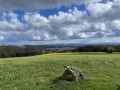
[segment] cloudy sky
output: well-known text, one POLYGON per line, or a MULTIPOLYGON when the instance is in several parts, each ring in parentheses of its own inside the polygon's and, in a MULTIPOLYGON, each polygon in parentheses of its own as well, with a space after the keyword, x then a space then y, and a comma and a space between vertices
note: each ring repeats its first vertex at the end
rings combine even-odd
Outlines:
POLYGON ((120 0, 0 0, 0 45, 5 44, 23 45, 24 44, 34 44, 38 45, 47 44, 93 44, 116 43, 120 43, 120 0))

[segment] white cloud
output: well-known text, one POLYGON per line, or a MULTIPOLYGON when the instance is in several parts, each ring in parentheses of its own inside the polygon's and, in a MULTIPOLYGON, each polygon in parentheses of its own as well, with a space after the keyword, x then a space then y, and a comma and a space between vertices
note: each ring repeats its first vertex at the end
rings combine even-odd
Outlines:
POLYGON ((107 3, 97 3, 99 2, 95 3, 89 4, 87 8, 92 16, 92 20, 95 21, 103 21, 101 22, 111 21, 117 19, 119 19, 120 17, 120 0, 115 0, 112 2, 108 1, 107 3))
POLYGON ((98 3, 89 4, 87 8, 90 12, 92 16, 93 14, 94 17, 98 17, 102 15, 106 12, 110 10, 111 8, 112 10, 112 7, 113 3, 111 2, 106 3, 108 4, 102 3, 100 3, 96 2, 98 3))
POLYGON ((120 20, 113 20, 113 22, 111 22, 111 25, 113 29, 115 29, 120 30, 120 20))
POLYGON ((103 21, 102 23, 100 22, 94 24, 94 28, 97 30, 104 30, 102 31, 106 30, 106 25, 103 21))
POLYGON ((18 15, 12 12, 9 12, 8 15, 6 13, 5 15, 11 18, 17 18, 18 16, 18 15))
POLYGON ((84 33, 79 33, 78 36, 80 38, 87 38, 88 36, 84 33))
POLYGON ((12 12, 8 12, 10 13, 3 13, 2 18, 2 20, 0 20, 0 26, 1 24, 0 29, 1 30, 24 30, 25 29, 25 25, 22 23, 17 19, 18 15, 12 12))
POLYGON ((3 36, 0 36, 0 41, 5 39, 4 38, 3 36))
POLYGON ((32 39, 35 40, 41 40, 41 37, 39 36, 33 36, 32 39))
POLYGON ((30 13, 26 13, 24 16, 24 19, 30 29, 40 29, 38 30, 42 29, 49 28, 49 23, 48 25, 49 21, 47 20, 48 19, 44 17, 37 13, 32 13, 34 14, 30 13))

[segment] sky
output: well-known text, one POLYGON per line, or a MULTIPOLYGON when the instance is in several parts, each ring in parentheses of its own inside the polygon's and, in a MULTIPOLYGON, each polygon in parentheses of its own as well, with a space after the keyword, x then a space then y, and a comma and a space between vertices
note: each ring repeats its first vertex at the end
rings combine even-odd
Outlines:
POLYGON ((0 45, 22 45, 26 44, 37 45, 60 44, 109 44, 113 44, 120 43, 120 0, 0 0, 0 45))

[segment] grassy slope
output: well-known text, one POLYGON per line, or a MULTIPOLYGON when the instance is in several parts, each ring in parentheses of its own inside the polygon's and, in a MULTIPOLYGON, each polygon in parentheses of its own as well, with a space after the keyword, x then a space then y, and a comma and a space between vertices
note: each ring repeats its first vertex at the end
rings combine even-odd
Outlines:
POLYGON ((74 54, 72 55, 58 55, 40 56, 28 57, 18 58, 14 58, 0 59, 0 89, 3 90, 120 90, 120 54, 74 54), (67 65, 71 65, 76 67, 82 70, 84 74, 85 78, 85 79, 83 82, 82 80, 73 82, 65 82, 61 85, 58 85, 58 83, 56 83, 56 79, 63 73, 65 65, 66 67, 67 65))

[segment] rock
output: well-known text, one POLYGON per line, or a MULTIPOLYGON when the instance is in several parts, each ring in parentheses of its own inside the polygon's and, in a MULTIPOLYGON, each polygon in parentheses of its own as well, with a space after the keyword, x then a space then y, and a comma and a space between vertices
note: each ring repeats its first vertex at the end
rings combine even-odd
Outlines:
POLYGON ((64 72, 61 77, 62 80, 73 81, 80 80, 84 80, 84 77, 81 71, 78 69, 72 66, 67 66, 64 72))

